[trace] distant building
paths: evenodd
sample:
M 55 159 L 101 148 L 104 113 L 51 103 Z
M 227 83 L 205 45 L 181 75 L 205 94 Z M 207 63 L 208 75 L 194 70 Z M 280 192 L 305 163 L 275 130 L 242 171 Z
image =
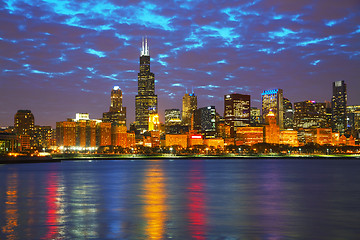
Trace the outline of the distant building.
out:
M 254 126 L 260 125 L 262 123 L 261 116 L 261 110 L 255 107 L 251 107 L 250 112 L 250 124 Z
M 203 144 L 207 146 L 208 147 L 210 147 L 218 149 L 223 149 L 224 147 L 224 139 L 222 138 L 207 138 L 209 139 L 204 139 Z
M 33 142 L 34 147 L 38 149 L 39 150 L 47 149 L 50 148 L 53 134 L 53 128 L 52 130 L 51 126 L 41 126 L 35 125 L 34 130 L 34 144 Z
M 304 128 L 308 128 L 317 127 L 322 128 L 326 127 L 327 123 L 326 116 L 326 104 L 324 103 L 320 103 L 313 101 L 302 101 L 304 102 L 300 102 L 294 103 L 294 124 L 293 124 L 295 129 Z
M 21 151 L 30 151 L 33 144 L 34 132 L 34 117 L 30 110 L 18 110 L 14 117 L 14 125 L 15 133 L 19 136 L 20 144 Z
M 360 105 L 353 105 L 351 106 L 347 106 L 347 127 L 349 131 L 349 134 L 352 135 L 357 138 L 360 138 Z
M 267 115 L 265 121 L 266 119 L 266 124 L 264 127 L 264 142 L 266 143 L 275 144 L 279 144 L 280 142 L 280 128 L 277 124 L 276 119 L 276 117 L 274 113 L 270 111 Z
M 285 145 L 289 145 L 295 147 L 299 146 L 298 138 L 298 134 L 296 130 L 281 130 L 280 133 L 279 140 L 280 142 L 278 143 Z
M 238 127 L 241 127 L 246 126 L 250 124 L 250 95 L 236 94 L 226 94 L 228 95 L 224 95 L 224 113 L 225 125 L 230 126 L 230 135 L 231 137 L 235 137 L 236 133 Z
M 4 154 L 9 153 L 19 152 L 19 139 L 17 135 L 12 133 L 2 132 L 0 132 L 0 154 Z
M 93 119 L 89 119 L 89 114 L 85 113 L 77 113 L 75 119 L 68 119 L 67 121 L 57 122 L 56 125 L 56 133 L 57 145 L 63 149 L 81 151 L 94 150 L 98 147 L 103 146 L 110 146 L 112 143 L 111 136 L 112 132 L 112 128 L 111 123 L 102 122 L 101 120 Z
M 170 125 L 180 124 L 181 122 L 181 116 L 180 109 L 165 109 L 165 124 Z
M 294 110 L 292 106 L 292 103 L 287 98 L 283 98 L 283 104 L 284 114 L 283 118 L 284 124 L 284 129 L 289 129 L 293 128 Z
M 187 148 L 187 146 L 188 136 L 185 134 L 166 134 L 165 139 L 166 144 L 165 142 L 166 147 L 177 146 L 179 146 L 183 148 Z
M 149 117 L 148 127 L 148 131 L 159 131 L 160 123 L 159 119 L 159 115 L 155 113 L 154 114 L 150 114 Z
M 128 146 L 128 137 L 127 130 L 126 126 L 116 125 L 112 125 L 111 132 L 111 145 L 114 146 L 119 146 L 123 148 L 127 148 Z
M 155 95 L 155 78 L 154 73 L 150 72 L 150 57 L 149 48 L 147 42 L 147 38 L 142 40 L 142 48 L 140 56 L 140 71 L 138 74 L 138 93 L 135 98 L 135 118 L 136 128 L 142 133 L 148 130 L 149 118 L 150 114 L 158 114 L 157 106 L 158 108 L 158 102 L 157 95 Z
M 237 130 L 237 135 L 238 143 L 241 145 L 248 145 L 250 146 L 259 143 L 263 143 L 264 141 L 264 129 L 261 125 L 261 127 L 238 127 Z
M 103 113 L 103 122 L 108 122 L 121 125 L 126 125 L 126 107 L 123 107 L 122 102 L 122 93 L 121 89 L 117 86 L 114 86 L 111 92 L 111 103 L 110 107 L 109 112 L 107 112 Z
M 271 110 L 275 116 L 277 125 L 282 129 L 284 128 L 283 115 L 284 117 L 283 102 L 283 90 L 281 89 L 272 89 L 274 90 L 269 90 L 265 91 L 261 94 L 262 96 L 262 117 L 264 122 L 267 115 Z
M 215 138 L 217 133 L 216 122 L 216 111 L 215 106 L 210 106 L 201 108 L 195 110 L 193 115 L 194 123 L 194 130 L 196 130 L 202 133 L 205 138 Z
M 197 97 L 193 92 L 189 94 L 187 93 L 183 96 L 182 103 L 182 121 L 184 125 L 189 126 L 190 126 L 191 122 L 191 118 L 193 113 L 197 108 Z
M 333 131 L 338 132 L 339 132 L 344 135 L 347 126 L 346 125 L 346 117 L 347 97 L 347 93 L 346 84 L 342 81 L 335 81 L 337 82 L 333 82 L 333 86 L 332 107 L 332 127 Z

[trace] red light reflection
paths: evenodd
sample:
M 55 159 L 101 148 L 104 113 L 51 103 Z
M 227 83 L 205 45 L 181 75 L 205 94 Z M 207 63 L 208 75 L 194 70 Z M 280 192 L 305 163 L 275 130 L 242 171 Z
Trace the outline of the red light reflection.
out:
M 195 168 L 190 171 L 190 184 L 188 188 L 188 216 L 190 225 L 189 226 L 190 232 L 193 239 L 197 239 L 199 240 L 206 239 L 205 236 L 206 217 L 205 208 L 205 198 L 203 178 L 202 171 L 197 164 Z

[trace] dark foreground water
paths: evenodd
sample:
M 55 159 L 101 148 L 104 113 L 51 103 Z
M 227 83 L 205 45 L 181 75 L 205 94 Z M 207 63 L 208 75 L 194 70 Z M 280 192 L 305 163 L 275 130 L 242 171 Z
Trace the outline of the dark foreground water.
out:
M 91 161 L 67 161 L 59 163 L 0 165 L 0 239 L 186 239 L 333 239 L 360 239 L 360 160 L 269 160 L 222 160 L 149 160 Z

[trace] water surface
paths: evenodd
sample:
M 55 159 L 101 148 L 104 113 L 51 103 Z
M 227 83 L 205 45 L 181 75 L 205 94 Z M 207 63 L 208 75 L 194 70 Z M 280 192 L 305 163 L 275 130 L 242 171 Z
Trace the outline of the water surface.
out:
M 359 239 L 360 207 L 360 161 L 352 160 L 265 159 L 235 160 L 212 159 L 208 160 L 137 160 L 69 161 L 53 163 L 0 165 L 0 239 Z

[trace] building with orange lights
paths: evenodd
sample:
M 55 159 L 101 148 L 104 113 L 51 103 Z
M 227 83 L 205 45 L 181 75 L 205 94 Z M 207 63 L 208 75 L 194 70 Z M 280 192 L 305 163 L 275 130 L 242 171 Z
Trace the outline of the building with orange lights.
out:
M 185 134 L 166 134 L 165 137 L 165 146 L 168 147 L 175 146 L 179 146 L 183 148 L 187 148 L 188 144 L 188 136 Z
M 76 146 L 76 122 L 66 121 L 62 121 L 64 122 L 57 122 L 56 125 L 56 129 L 57 145 L 65 147 Z
M 128 147 L 127 131 L 127 127 L 122 125 L 113 124 L 111 130 L 111 141 L 112 141 L 111 145 L 114 146 L 119 146 L 124 148 Z
M 332 143 L 332 129 L 330 128 L 317 128 L 316 131 L 316 143 L 320 145 L 331 145 Z
M 148 127 L 148 131 L 158 131 L 159 129 L 160 123 L 159 119 L 159 115 L 156 113 L 152 114 L 150 114 L 149 117 Z
M 241 127 L 237 128 L 237 134 L 238 144 L 236 145 L 248 145 L 250 146 L 257 143 L 262 143 L 264 140 L 264 128 L 262 127 Z
M 203 144 L 209 147 L 220 148 L 220 149 L 224 148 L 224 139 L 220 138 L 210 138 L 208 139 L 204 139 Z
M 97 146 L 110 146 L 111 144 L 111 123 L 107 122 L 102 122 L 97 124 Z
M 190 134 L 188 140 L 188 144 L 189 148 L 191 146 L 199 145 L 203 145 L 203 136 L 199 134 Z
M 295 147 L 299 146 L 298 136 L 298 132 L 294 130 L 283 130 L 279 132 L 281 133 L 280 134 L 279 143 L 285 145 L 289 145 Z
M 264 126 L 264 141 L 265 143 L 274 144 L 279 144 L 280 142 L 280 128 L 277 124 L 276 119 L 276 117 L 274 113 L 270 111 L 266 116 L 266 118 L 265 120 L 267 125 Z

